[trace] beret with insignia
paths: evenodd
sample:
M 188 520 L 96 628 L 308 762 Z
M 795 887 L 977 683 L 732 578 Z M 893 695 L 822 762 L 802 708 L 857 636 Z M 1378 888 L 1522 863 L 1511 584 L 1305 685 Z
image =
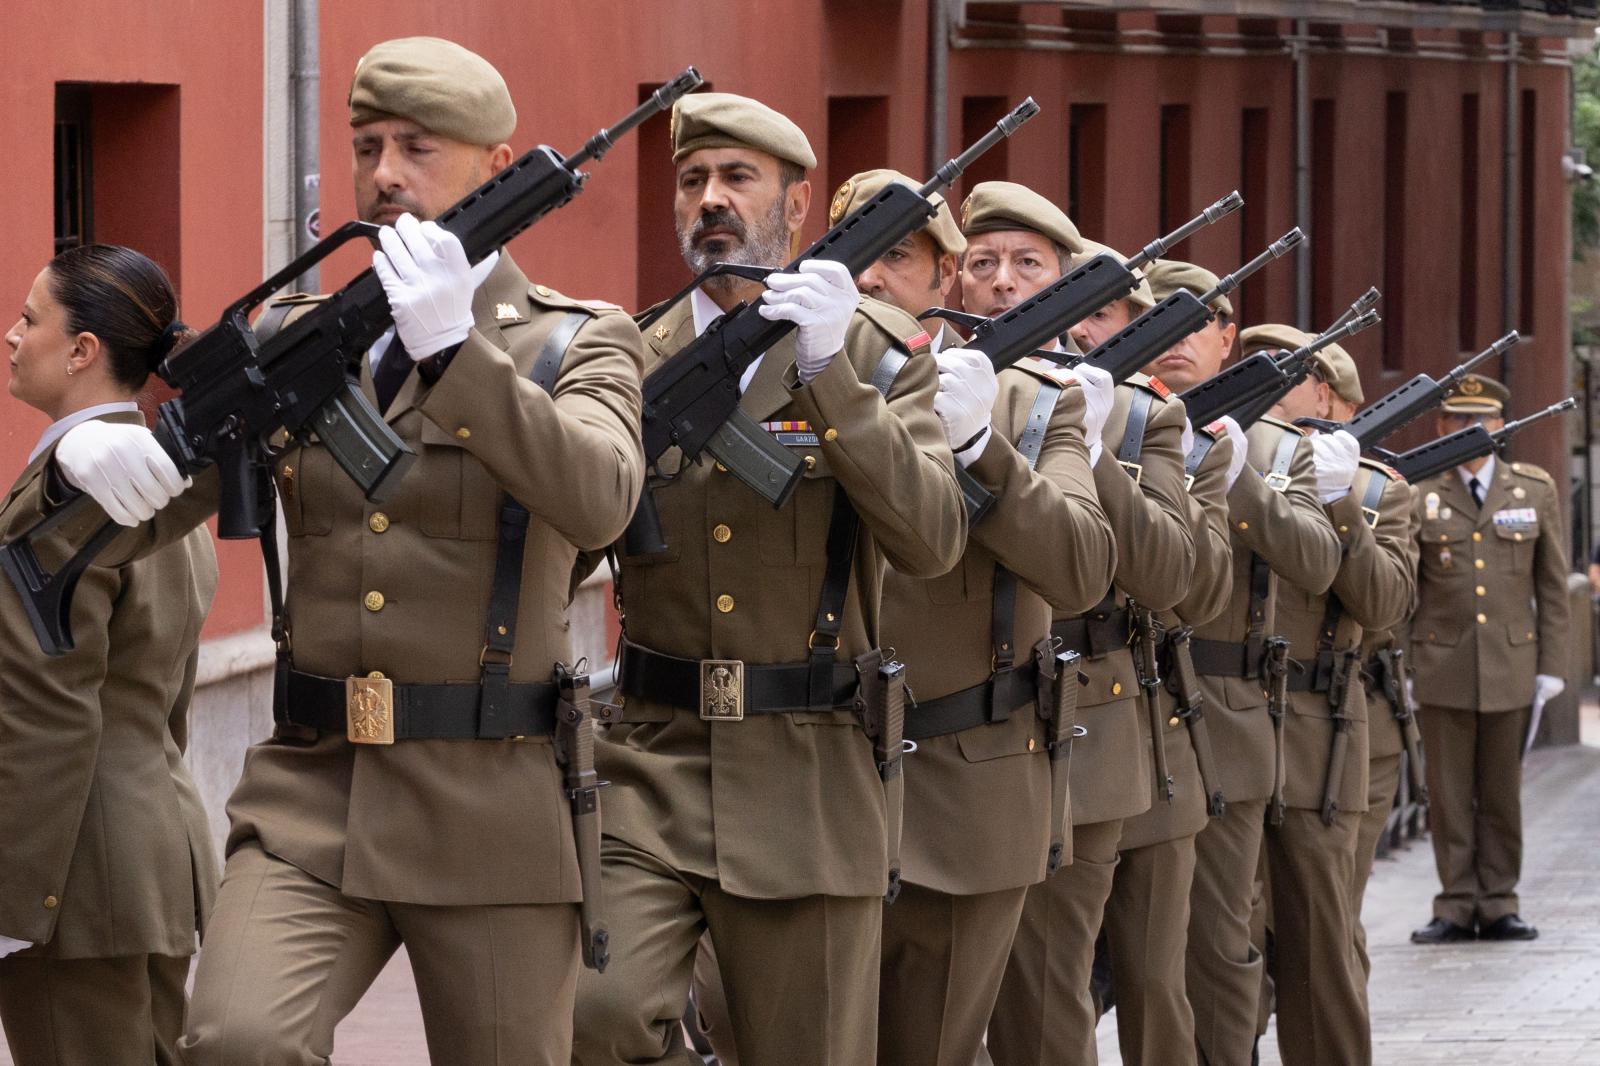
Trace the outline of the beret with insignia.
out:
M 878 169 L 860 173 L 845 181 L 835 193 L 830 203 L 828 221 L 833 225 L 876 195 L 893 181 L 914 189 L 919 185 L 906 175 L 891 169 Z M 956 224 L 949 207 L 942 196 L 935 194 L 930 200 L 938 207 L 935 216 L 923 229 L 943 253 L 959 255 L 966 250 L 966 241 Z
M 409 37 L 380 42 L 359 60 L 349 91 L 350 125 L 356 127 L 393 117 L 409 119 L 436 134 L 472 145 L 495 145 L 507 141 L 515 130 L 516 114 L 508 88 L 498 71 L 484 58 L 454 42 L 433 37 Z
M 1083 240 L 1077 228 L 1062 210 L 1043 196 L 1020 184 L 1004 181 L 986 181 L 976 185 L 962 205 L 962 231 L 968 237 L 987 232 L 1003 230 L 1029 230 L 1041 234 L 1074 255 L 1083 251 Z
M 1210 271 L 1195 264 L 1174 260 L 1158 260 L 1145 268 L 1145 274 L 1156 300 L 1162 301 L 1179 289 L 1186 289 L 1199 298 L 1216 286 L 1220 279 Z M 1234 312 L 1231 303 L 1225 295 L 1212 300 L 1211 310 L 1232 316 Z

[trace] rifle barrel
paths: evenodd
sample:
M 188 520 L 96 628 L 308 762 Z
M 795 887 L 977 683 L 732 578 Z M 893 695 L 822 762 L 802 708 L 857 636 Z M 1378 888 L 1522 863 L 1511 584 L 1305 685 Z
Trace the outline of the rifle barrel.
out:
M 983 137 L 959 155 L 940 166 L 934 176 L 918 190 L 920 196 L 926 198 L 950 185 L 976 160 L 1001 140 L 1008 137 L 1039 112 L 1039 107 L 1030 95 L 995 124 Z
M 598 160 L 612 148 L 616 140 L 659 112 L 669 109 L 682 97 L 703 84 L 703 76 L 691 65 L 669 82 L 654 90 L 650 97 L 612 127 L 603 128 L 593 135 L 577 153 L 565 160 L 568 169 L 575 170 L 589 162 Z

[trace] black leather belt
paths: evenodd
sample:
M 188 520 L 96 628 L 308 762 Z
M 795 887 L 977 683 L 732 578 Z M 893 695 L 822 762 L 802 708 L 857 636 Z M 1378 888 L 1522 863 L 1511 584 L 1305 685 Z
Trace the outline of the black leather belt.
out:
M 831 703 L 817 708 L 809 700 L 812 666 L 808 663 L 782 664 L 747 664 L 737 660 L 696 660 L 667 655 L 627 642 L 622 649 L 620 691 L 625 696 L 699 712 L 707 720 L 737 720 L 745 716 L 852 708 L 860 683 L 853 665 L 833 665 Z M 624 706 L 623 721 L 629 720 Z
M 982 725 L 1006 720 L 1009 716 L 1037 700 L 1037 666 L 1029 663 L 1018 668 L 1000 671 L 978 685 L 933 699 L 917 702 L 907 710 L 904 734 L 907 739 L 918 741 L 959 732 Z
M 1260 677 L 1260 663 L 1258 654 L 1252 655 L 1250 646 L 1245 643 L 1193 638 L 1190 647 L 1191 656 L 1196 674 L 1203 676 L 1235 677 L 1255 679 Z
M 482 688 L 478 683 L 444 684 L 391 684 L 392 704 L 384 709 L 392 718 L 392 739 L 507 739 L 515 737 L 552 735 L 555 729 L 558 691 L 554 683 L 509 683 L 500 697 L 503 705 L 496 709 L 492 727 L 484 728 L 480 719 Z M 352 701 L 348 681 L 291 670 L 287 682 L 287 698 L 280 714 L 289 723 L 330 733 L 347 733 L 351 727 Z
M 1085 659 L 1098 658 L 1128 645 L 1131 628 L 1130 614 L 1124 607 L 1105 613 L 1093 613 L 1054 622 L 1051 629 L 1052 635 L 1061 639 L 1066 648 L 1080 653 Z

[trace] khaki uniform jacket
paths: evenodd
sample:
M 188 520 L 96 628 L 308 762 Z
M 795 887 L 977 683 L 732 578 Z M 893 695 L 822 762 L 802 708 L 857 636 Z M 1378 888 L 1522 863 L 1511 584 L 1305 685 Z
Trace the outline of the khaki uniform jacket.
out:
M 1253 557 L 1258 553 L 1271 567 L 1274 575 L 1320 593 L 1331 586 L 1341 558 L 1340 543 L 1317 497 L 1310 441 L 1300 440 L 1289 468 L 1290 484 L 1279 492 L 1268 486 L 1260 471 L 1269 470 L 1283 434 L 1304 435 L 1298 429 L 1271 418 L 1261 418 L 1247 430 L 1248 461 L 1227 496 L 1232 543 L 1232 588 L 1227 609 L 1196 631 L 1196 637 L 1242 644 L 1249 634 L 1250 577 Z M 1202 676 L 1207 718 L 1223 792 L 1229 801 L 1263 801 L 1271 796 L 1276 746 L 1264 686 L 1259 678 Z M 1275 634 L 1273 610 L 1276 587 L 1267 602 L 1265 636 Z
M 1402 621 L 1410 605 L 1414 589 L 1414 556 L 1408 544 L 1410 492 L 1405 482 L 1378 465 L 1362 460 L 1350 492 L 1325 508 L 1343 547 L 1343 558 L 1330 592 L 1314 595 L 1288 580 L 1278 583 L 1277 632 L 1291 640 L 1290 656 L 1309 670 L 1314 665 L 1329 595 L 1337 596 L 1342 608 L 1332 642 L 1335 660 L 1362 642 L 1363 627 L 1386 628 Z M 1334 732 L 1327 692 L 1299 691 L 1290 693 L 1290 712 L 1285 723 L 1285 803 L 1291 807 L 1321 811 Z M 1364 812 L 1368 805 L 1368 712 L 1365 684 L 1355 684 L 1347 709 L 1354 721 L 1342 776 L 1333 794 L 1342 812 Z M 1385 480 L 1374 527 L 1362 507 L 1373 478 Z
M 1417 691 L 1426 704 L 1487 712 L 1517 710 L 1531 705 L 1536 673 L 1565 677 L 1568 660 L 1567 552 L 1557 488 L 1550 475 L 1533 464 L 1498 460 L 1481 509 L 1476 506 L 1455 468 L 1417 485 L 1414 495 L 1420 554 L 1416 611 L 1412 625 L 1412 657 Z
M 825 542 L 836 491 L 846 491 L 862 522 L 836 659 L 842 665 L 880 645 L 880 602 L 885 560 L 904 574 L 929 578 L 955 567 L 965 544 L 966 522 L 951 455 L 932 407 L 938 375 L 920 325 L 895 308 L 864 297 L 848 329 L 843 353 L 806 386 L 797 384 L 793 333 L 765 353 L 739 405 L 756 422 L 806 422 L 817 435 L 817 446 L 794 446 L 808 467 L 792 499 L 779 510 L 709 460 L 687 465 L 675 448 L 663 455 L 655 498 L 668 548 L 661 554 L 622 558 L 622 602 L 627 639 L 654 651 L 691 659 L 737 659 L 749 664 L 805 663 L 827 562 Z M 688 874 L 718 879 L 724 891 L 750 898 L 793 898 L 812 894 L 878 896 L 888 877 L 886 809 L 869 741 L 849 709 L 750 716 L 741 721 L 703 722 L 696 710 L 628 697 L 626 738 L 596 745 L 601 775 L 614 783 L 606 792 L 605 831 Z M 646 332 L 655 366 L 695 339 L 690 302 L 685 299 Z M 886 399 L 868 382 L 881 357 L 893 347 L 912 352 Z
M 1059 397 L 1033 470 L 1016 449 L 1043 381 L 1069 384 L 1071 372 L 1032 358 L 1000 373 L 990 444 L 967 471 L 997 498 L 989 514 L 970 531 L 965 555 L 953 571 L 932 579 L 911 578 L 892 571 L 884 577 L 883 638 L 907 664 L 917 698 L 924 701 L 981 684 L 990 676 L 995 652 L 992 636 L 993 585 L 997 563 L 1018 578 L 1012 649 L 1017 667 L 1028 664 L 1034 645 L 1048 635 L 1053 608 L 1079 614 L 1097 603 L 1111 583 L 1116 554 L 1111 528 L 1097 498 L 1082 429 L 1084 410 L 1081 388 L 1069 387 Z M 922 741 L 905 763 L 906 793 L 901 855 L 903 880 L 951 894 L 979 894 L 1041 882 L 1050 840 L 1050 769 L 1036 700 L 1030 700 L 1005 720 Z M 917 708 L 907 707 L 907 724 L 916 719 Z
M 334 678 L 380 672 L 398 683 L 477 683 L 502 500 L 508 492 L 530 510 L 511 682 L 548 681 L 555 662 L 573 658 L 568 619 L 576 554 L 614 541 L 628 522 L 644 479 L 639 435 L 641 338 L 626 314 L 589 308 L 528 280 L 504 252 L 473 300 L 474 329 L 434 386 L 412 373 L 385 414 L 386 422 L 417 454 L 415 465 L 383 505 L 370 504 L 319 443 L 287 452 L 276 473 L 289 539 L 287 611 L 295 669 Z M 434 905 L 473 905 L 577 901 L 580 891 L 569 814 L 550 737 L 522 741 L 406 740 L 390 746 L 350 745 L 342 732 L 313 738 L 296 726 L 247 752 L 243 777 L 230 803 L 230 851 L 246 839 L 355 897 Z M 109 554 L 137 554 L 193 525 L 216 507 L 216 479 L 210 475 L 132 535 L 119 539 Z M 527 379 L 546 339 L 570 312 L 588 316 L 567 349 L 552 396 Z M 366 359 L 362 359 L 360 388 L 375 403 Z
M 1185 625 L 1197 628 L 1226 608 L 1232 580 L 1232 542 L 1229 534 L 1226 475 L 1234 451 L 1231 439 L 1221 434 L 1197 469 L 1186 500 L 1186 511 L 1195 547 L 1194 571 L 1187 596 L 1173 609 L 1158 612 L 1158 621 L 1169 631 Z M 1167 801 L 1152 773 L 1151 809 L 1124 822 L 1119 850 L 1131 850 L 1193 835 L 1205 826 L 1208 815 L 1206 796 L 1188 726 L 1177 716 L 1179 703 L 1167 683 L 1155 690 L 1163 726 L 1162 741 L 1169 775 L 1173 778 L 1174 797 Z M 1221 757 L 1212 739 L 1214 763 Z M 1208 739 L 1210 707 L 1203 707 L 1208 723 Z M 1151 715 L 1142 711 L 1142 720 L 1148 723 Z
M 1118 603 L 1131 599 L 1155 611 L 1175 606 L 1188 588 L 1195 560 L 1193 537 L 1187 519 L 1182 447 L 1184 416 L 1182 402 L 1168 401 L 1165 387 L 1138 373 L 1116 389 L 1114 406 L 1102 433 L 1102 455 L 1095 467 L 1095 485 L 1114 532 L 1118 553 L 1115 582 Z M 1130 817 L 1150 808 L 1153 785 L 1150 774 L 1150 732 L 1131 651 L 1124 646 L 1108 654 L 1084 659 L 1081 669 L 1089 682 L 1078 695 L 1078 720 L 1089 732 L 1074 743 L 1070 775 L 1073 823 L 1080 826 Z M 1138 482 L 1116 459 L 1136 389 L 1156 393 L 1147 421 Z
M 91 567 L 77 587 L 71 616 L 76 648 L 56 659 L 42 653 L 11 583 L 0 580 L 0 812 L 0 934 L 41 944 L 29 953 L 62 959 L 154 954 L 188 957 L 211 906 L 220 874 L 205 811 L 183 758 L 198 655 L 199 633 L 216 589 L 217 567 L 210 536 L 198 530 L 148 557 L 121 567 Z M 0 507 L 0 540 L 12 538 L 34 521 L 16 501 L 36 488 L 54 449 L 47 449 L 25 470 Z M 140 423 L 138 413 L 102 415 L 103 421 Z

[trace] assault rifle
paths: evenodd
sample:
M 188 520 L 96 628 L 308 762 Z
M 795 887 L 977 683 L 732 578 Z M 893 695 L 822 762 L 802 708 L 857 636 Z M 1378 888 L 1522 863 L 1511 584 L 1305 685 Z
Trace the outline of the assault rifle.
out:
M 1479 423 L 1422 445 L 1394 457 L 1390 465 L 1408 481 L 1415 483 L 1457 466 L 1491 454 L 1516 433 L 1527 426 L 1557 413 L 1575 408 L 1578 404 L 1575 398 L 1569 397 L 1538 412 L 1506 424 L 1491 433 Z
M 739 380 L 745 369 L 795 328 L 793 323 L 762 318 L 754 304 L 741 302 L 711 323 L 703 333 L 648 377 L 643 386 L 642 436 L 646 463 L 659 478 L 658 461 L 670 447 L 679 447 L 686 462 L 696 460 L 704 451 L 778 508 L 788 500 L 804 474 L 804 463 L 739 409 Z M 805 260 L 826 259 L 843 263 L 854 277 L 905 237 L 923 228 L 937 211 L 928 198 L 948 186 L 977 159 L 1035 115 L 1039 109 L 1030 96 L 957 158 L 949 160 L 919 189 L 893 181 L 833 227 L 782 270 L 793 271 Z M 667 548 L 651 492 L 647 486 L 625 535 L 629 554 L 651 554 Z M 729 273 L 759 282 L 772 270 L 718 264 L 691 283 L 691 289 L 707 276 Z
M 271 470 L 278 453 L 270 442 L 280 431 L 301 442 L 314 434 L 369 500 L 382 501 L 398 485 L 415 456 L 364 398 L 355 380 L 358 361 L 394 320 L 378 275 L 369 267 L 334 295 L 264 342 L 255 336 L 246 316 L 274 293 L 353 238 L 377 236 L 379 226 L 351 221 L 225 310 L 220 321 L 162 363 L 157 373 L 181 395 L 161 405 L 154 434 L 183 475 L 194 475 L 215 463 L 220 473 L 219 536 L 232 539 L 259 537 L 271 524 L 274 509 Z M 602 157 L 619 138 L 702 83 L 701 75 L 691 66 L 612 127 L 600 130 L 569 158 L 544 145 L 530 150 L 446 211 L 436 221 L 460 239 L 469 262 L 476 263 L 578 194 L 588 176 L 579 168 Z M 108 520 L 53 574 L 41 564 L 37 550 L 40 539 L 89 507 L 90 498 L 79 493 L 0 551 L 0 566 L 18 591 L 43 650 L 55 656 L 73 648 L 69 611 L 76 583 L 95 557 L 117 537 L 120 528 Z

